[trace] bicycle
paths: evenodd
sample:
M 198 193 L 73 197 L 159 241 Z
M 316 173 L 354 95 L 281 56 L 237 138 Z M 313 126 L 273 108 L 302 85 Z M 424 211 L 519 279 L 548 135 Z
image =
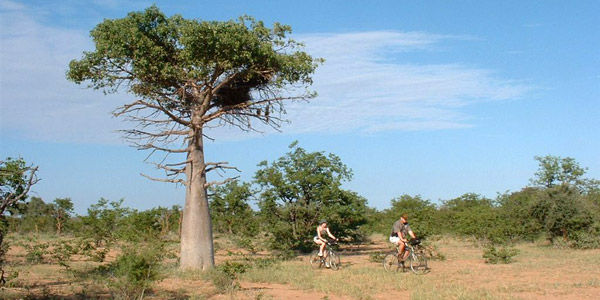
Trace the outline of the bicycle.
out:
M 314 250 L 310 255 L 309 262 L 312 268 L 317 269 L 321 268 L 323 266 L 328 266 L 333 270 L 339 270 L 340 266 L 341 266 L 340 261 L 340 255 L 335 252 L 331 247 L 337 243 L 333 241 L 326 240 L 326 247 L 324 250 L 323 256 L 318 256 L 318 250 Z
M 421 241 L 417 239 L 405 244 L 405 250 L 401 253 L 399 253 L 398 245 L 396 248 L 396 252 L 388 254 L 384 257 L 383 264 L 384 269 L 389 272 L 394 271 L 398 271 L 401 267 L 403 272 L 405 272 L 405 262 L 408 261 L 410 270 L 415 274 L 420 275 L 426 274 L 430 270 L 427 265 L 427 259 L 425 255 L 425 251 L 419 246 Z M 407 250 L 409 254 L 405 261 L 404 262 L 402 259 L 404 256 Z

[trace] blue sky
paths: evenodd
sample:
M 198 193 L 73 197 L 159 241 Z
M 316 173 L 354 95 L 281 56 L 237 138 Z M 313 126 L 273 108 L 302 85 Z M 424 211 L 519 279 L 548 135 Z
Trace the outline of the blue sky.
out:
M 243 181 L 250 181 L 260 161 L 272 161 L 288 152 L 288 145 L 296 140 L 307 150 L 337 154 L 354 173 L 354 179 L 343 186 L 367 198 L 371 207 L 388 208 L 390 200 L 403 194 L 418 195 L 437 203 L 471 192 L 494 198 L 499 192 L 516 191 L 528 185 L 538 166 L 533 156 L 553 155 L 574 158 L 588 170 L 586 177 L 600 179 L 600 25 L 598 1 L 289 1 L 76 1 L 0 1 L 0 157 L 20 157 L 39 166 L 40 181 L 31 193 L 49 202 L 58 197 L 71 197 L 79 214 L 102 197 L 111 200 L 125 199 L 126 206 L 143 209 L 184 203 L 184 188 L 147 180 L 139 174 L 161 175 L 143 160 L 148 155 L 126 145 L 115 130 L 131 127 L 110 115 L 111 110 L 134 98 L 128 94 L 108 95 L 67 82 L 64 75 L 69 61 L 81 57 L 81 52 L 94 49 L 88 32 L 105 18 L 123 18 L 128 12 L 142 10 L 154 3 L 166 14 L 206 20 L 230 20 L 246 13 L 268 24 L 279 22 L 293 26 L 292 38 L 306 43 L 306 51 L 327 61 L 315 72 L 313 89 L 320 95 L 309 103 L 294 103 L 287 106 L 289 125 L 282 126 L 282 132 L 267 131 L 264 135 L 248 134 L 224 127 L 211 133 L 215 141 L 206 141 L 207 161 L 226 161 L 240 169 Z

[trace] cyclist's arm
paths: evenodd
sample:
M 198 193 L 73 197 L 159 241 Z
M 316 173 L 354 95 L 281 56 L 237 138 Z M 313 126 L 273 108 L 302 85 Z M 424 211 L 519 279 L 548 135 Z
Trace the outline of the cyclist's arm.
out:
M 327 228 L 327 232 L 329 236 L 330 237 L 335 240 L 336 238 L 336 237 L 332 235 L 329 229 L 330 228 Z
M 413 239 L 416 239 L 416 236 L 412 230 L 411 231 L 410 229 L 409 234 Z

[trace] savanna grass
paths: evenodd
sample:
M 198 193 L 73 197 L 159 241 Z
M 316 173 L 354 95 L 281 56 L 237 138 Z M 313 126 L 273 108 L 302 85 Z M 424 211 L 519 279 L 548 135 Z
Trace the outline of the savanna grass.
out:
M 254 282 L 263 282 L 285 284 L 289 284 L 297 288 L 301 289 L 338 295 L 345 295 L 359 299 L 368 299 L 373 295 L 390 289 L 397 290 L 417 284 L 421 284 L 425 279 L 419 276 L 415 276 L 393 272 L 389 273 L 384 271 L 383 268 L 376 264 L 372 266 L 355 268 L 353 267 L 345 267 L 337 271 L 326 269 L 315 270 L 309 267 L 306 262 L 286 262 L 271 268 L 259 269 L 252 269 L 245 273 L 242 278 Z
M 511 299 L 493 294 L 489 291 L 482 289 L 471 290 L 461 285 L 451 284 L 447 285 L 417 285 L 411 292 L 410 300 L 448 300 L 452 299 L 463 300 L 488 300 Z

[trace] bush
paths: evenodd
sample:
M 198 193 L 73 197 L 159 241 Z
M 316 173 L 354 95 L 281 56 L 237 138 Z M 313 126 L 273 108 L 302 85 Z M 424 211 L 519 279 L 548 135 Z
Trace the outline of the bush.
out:
M 389 236 L 392 226 L 400 217 L 401 213 L 407 213 L 409 222 L 412 230 L 420 239 L 427 239 L 427 237 L 440 233 L 440 226 L 435 205 L 428 200 L 422 199 L 420 195 L 412 196 L 405 194 L 391 200 L 391 207 L 379 213 L 375 213 L 371 215 L 371 222 L 376 225 L 371 227 L 377 232 Z
M 575 231 L 571 233 L 571 238 L 572 238 L 569 242 L 569 246 L 573 248 L 582 249 L 591 249 L 600 248 L 600 223 L 596 223 L 592 225 L 586 230 Z
M 382 252 L 373 252 L 369 254 L 369 261 L 379 263 L 383 262 L 383 260 L 386 255 L 386 253 Z
M 110 265 L 107 271 L 113 276 L 108 281 L 115 299 L 142 299 L 146 290 L 156 281 L 160 279 L 160 269 L 162 261 L 166 254 L 164 244 L 157 241 L 150 243 L 143 245 L 139 244 L 135 244 L 130 247 L 125 248 L 122 254 L 118 256 L 115 262 Z
M 213 284 L 219 293 L 230 293 L 236 291 L 240 286 L 237 280 L 240 274 L 244 273 L 253 266 L 249 264 L 238 262 L 230 261 L 226 261 L 225 263 L 210 271 L 207 275 L 209 279 Z
M 579 247 L 589 247 L 589 234 L 595 234 L 596 217 L 591 210 L 588 202 L 574 186 L 562 185 L 542 190 L 532 207 L 531 210 L 531 216 L 538 219 L 543 225 L 546 233 L 552 243 L 557 243 L 561 239 L 570 246 Z
M 98 246 L 110 246 L 115 242 L 120 233 L 120 230 L 126 217 L 130 214 L 130 210 L 126 208 L 122 208 L 123 198 L 120 201 L 110 202 L 102 197 L 97 203 L 90 206 L 87 216 L 80 217 L 80 222 L 79 227 L 75 232 L 76 236 L 85 239 L 91 240 Z
M 209 271 L 206 275 L 211 282 L 215 287 L 219 293 L 228 293 L 232 292 L 236 290 L 240 287 L 239 283 L 235 281 L 235 279 L 225 272 L 221 270 L 217 269 L 212 269 L 214 270 Z
M 41 244 L 35 244 L 31 245 L 27 244 L 24 245 L 26 249 L 27 253 L 25 257 L 27 262 L 27 263 L 34 264 L 39 264 L 44 262 L 44 256 L 48 254 L 47 250 L 49 246 L 46 242 Z
M 491 246 L 485 251 L 482 257 L 486 259 L 486 263 L 495 264 L 501 263 L 506 264 L 513 262 L 513 257 L 519 253 L 519 250 L 514 248 L 509 248 L 503 247 L 498 250 L 493 246 Z
M 442 253 L 440 252 L 438 247 L 435 245 L 431 245 L 427 243 L 422 245 L 422 247 L 425 253 L 426 257 L 433 260 L 437 260 L 442 261 L 446 260 L 446 256 Z

